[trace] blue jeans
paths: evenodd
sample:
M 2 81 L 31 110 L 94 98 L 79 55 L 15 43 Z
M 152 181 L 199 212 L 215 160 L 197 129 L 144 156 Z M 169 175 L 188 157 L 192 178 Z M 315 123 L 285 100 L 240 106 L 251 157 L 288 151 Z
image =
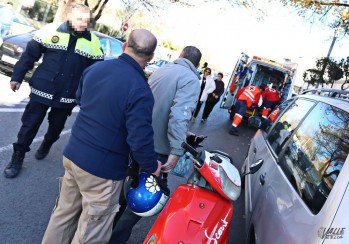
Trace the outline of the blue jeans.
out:
M 247 110 L 247 106 L 246 101 L 242 100 L 238 100 L 236 103 L 236 113 L 242 115 L 240 116 L 244 116 Z
M 109 241 L 109 244 L 125 244 L 129 239 L 131 235 L 132 231 L 133 228 L 142 217 L 137 215 L 133 213 L 127 205 L 124 194 L 124 192 L 122 192 L 120 196 L 120 200 L 119 201 L 120 207 L 119 211 L 116 215 L 114 221 L 113 230 L 112 235 Z M 158 154 L 158 160 L 164 165 L 167 161 L 168 156 Z M 167 174 L 163 175 L 163 179 L 166 183 L 167 184 Z

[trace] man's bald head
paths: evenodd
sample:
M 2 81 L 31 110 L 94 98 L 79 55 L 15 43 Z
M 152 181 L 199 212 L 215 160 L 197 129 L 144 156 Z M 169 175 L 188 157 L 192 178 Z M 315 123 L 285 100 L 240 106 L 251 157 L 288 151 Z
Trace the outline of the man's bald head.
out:
M 137 29 L 132 31 L 128 39 L 127 44 L 128 42 L 127 48 L 130 48 L 135 55 L 141 58 L 146 58 L 152 55 L 154 52 L 156 48 L 157 44 L 157 40 L 155 36 L 149 31 L 145 29 Z

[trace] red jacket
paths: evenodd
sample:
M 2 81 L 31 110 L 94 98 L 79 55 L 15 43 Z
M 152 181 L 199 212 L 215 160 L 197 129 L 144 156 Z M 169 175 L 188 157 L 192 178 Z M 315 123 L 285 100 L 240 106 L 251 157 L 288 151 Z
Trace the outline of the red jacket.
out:
M 275 89 L 267 87 L 266 87 L 263 93 L 262 94 L 263 100 L 265 100 L 271 102 L 279 102 L 280 100 L 279 94 L 278 93 Z
M 253 105 L 258 105 L 259 100 L 261 95 L 261 92 L 260 87 L 251 85 L 243 88 L 238 91 L 236 96 L 238 100 L 242 101 L 246 101 L 247 105 L 248 109 L 249 108 Z

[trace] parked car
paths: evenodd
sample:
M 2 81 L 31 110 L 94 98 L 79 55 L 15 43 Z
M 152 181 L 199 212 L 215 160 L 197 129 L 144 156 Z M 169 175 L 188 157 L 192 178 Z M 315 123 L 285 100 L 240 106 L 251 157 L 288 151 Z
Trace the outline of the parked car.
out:
M 27 33 L 36 30 L 35 26 L 30 23 L 24 16 L 20 14 L 14 9 L 9 9 L 9 11 L 12 11 L 14 18 L 11 27 L 9 31 L 9 34 L 13 35 L 16 34 Z M 0 3 L 0 9 L 5 7 L 6 5 L 2 3 Z
M 144 70 L 147 77 L 148 77 L 156 70 L 161 67 L 170 62 L 171 61 L 165 60 L 159 59 L 161 60 L 159 60 L 152 64 L 146 66 Z
M 252 164 L 263 164 L 257 173 L 244 176 L 245 186 L 245 205 L 246 227 L 248 238 L 248 243 L 290 243 L 294 244 L 317 243 L 337 243 L 349 243 L 349 156 L 349 91 L 331 90 L 327 89 L 313 94 L 311 92 L 290 98 L 279 106 L 280 112 L 275 122 L 267 120 L 252 139 L 245 161 L 241 170 L 242 174 L 246 173 Z
M 16 35 L 7 36 L 3 38 L 3 44 L 0 48 L 0 72 L 10 76 L 12 75 L 14 65 L 15 65 L 24 51 L 28 42 L 31 40 L 33 35 L 34 35 L 35 31 L 33 32 Z M 97 32 L 93 32 L 100 40 L 103 51 L 105 55 L 105 59 L 109 59 L 116 58 L 122 53 L 122 42 L 114 38 L 104 34 Z M 33 72 L 38 65 L 41 61 L 40 59 L 35 65 L 34 69 L 28 72 L 25 79 L 28 80 L 31 76 Z

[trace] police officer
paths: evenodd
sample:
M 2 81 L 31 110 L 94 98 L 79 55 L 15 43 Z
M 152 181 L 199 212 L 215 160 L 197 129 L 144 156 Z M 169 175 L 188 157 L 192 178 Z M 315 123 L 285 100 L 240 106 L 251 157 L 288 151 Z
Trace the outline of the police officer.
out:
M 47 110 L 51 108 L 48 114 L 48 121 L 49 125 L 43 141 L 35 155 L 36 159 L 40 160 L 46 157 L 53 143 L 58 140 L 60 134 L 63 129 L 68 116 L 70 116 L 75 104 L 75 93 L 83 70 L 97 61 L 105 59 L 98 37 L 87 30 L 91 19 L 91 12 L 87 6 L 80 4 L 73 5 L 67 21 L 61 24 L 48 24 L 40 30 L 36 32 L 33 38 L 28 44 L 26 49 L 19 61 L 15 65 L 13 74 L 10 82 L 10 86 L 13 91 L 18 90 L 27 71 L 33 68 L 34 64 L 43 55 L 43 61 L 36 70 L 29 82 L 31 89 L 30 99 L 22 116 L 22 125 L 17 136 L 17 142 L 13 143 L 13 153 L 12 158 L 4 170 L 5 177 L 10 178 L 16 177 L 20 172 L 26 152 L 30 151 L 30 146 L 37 133 L 42 122 L 46 115 Z

